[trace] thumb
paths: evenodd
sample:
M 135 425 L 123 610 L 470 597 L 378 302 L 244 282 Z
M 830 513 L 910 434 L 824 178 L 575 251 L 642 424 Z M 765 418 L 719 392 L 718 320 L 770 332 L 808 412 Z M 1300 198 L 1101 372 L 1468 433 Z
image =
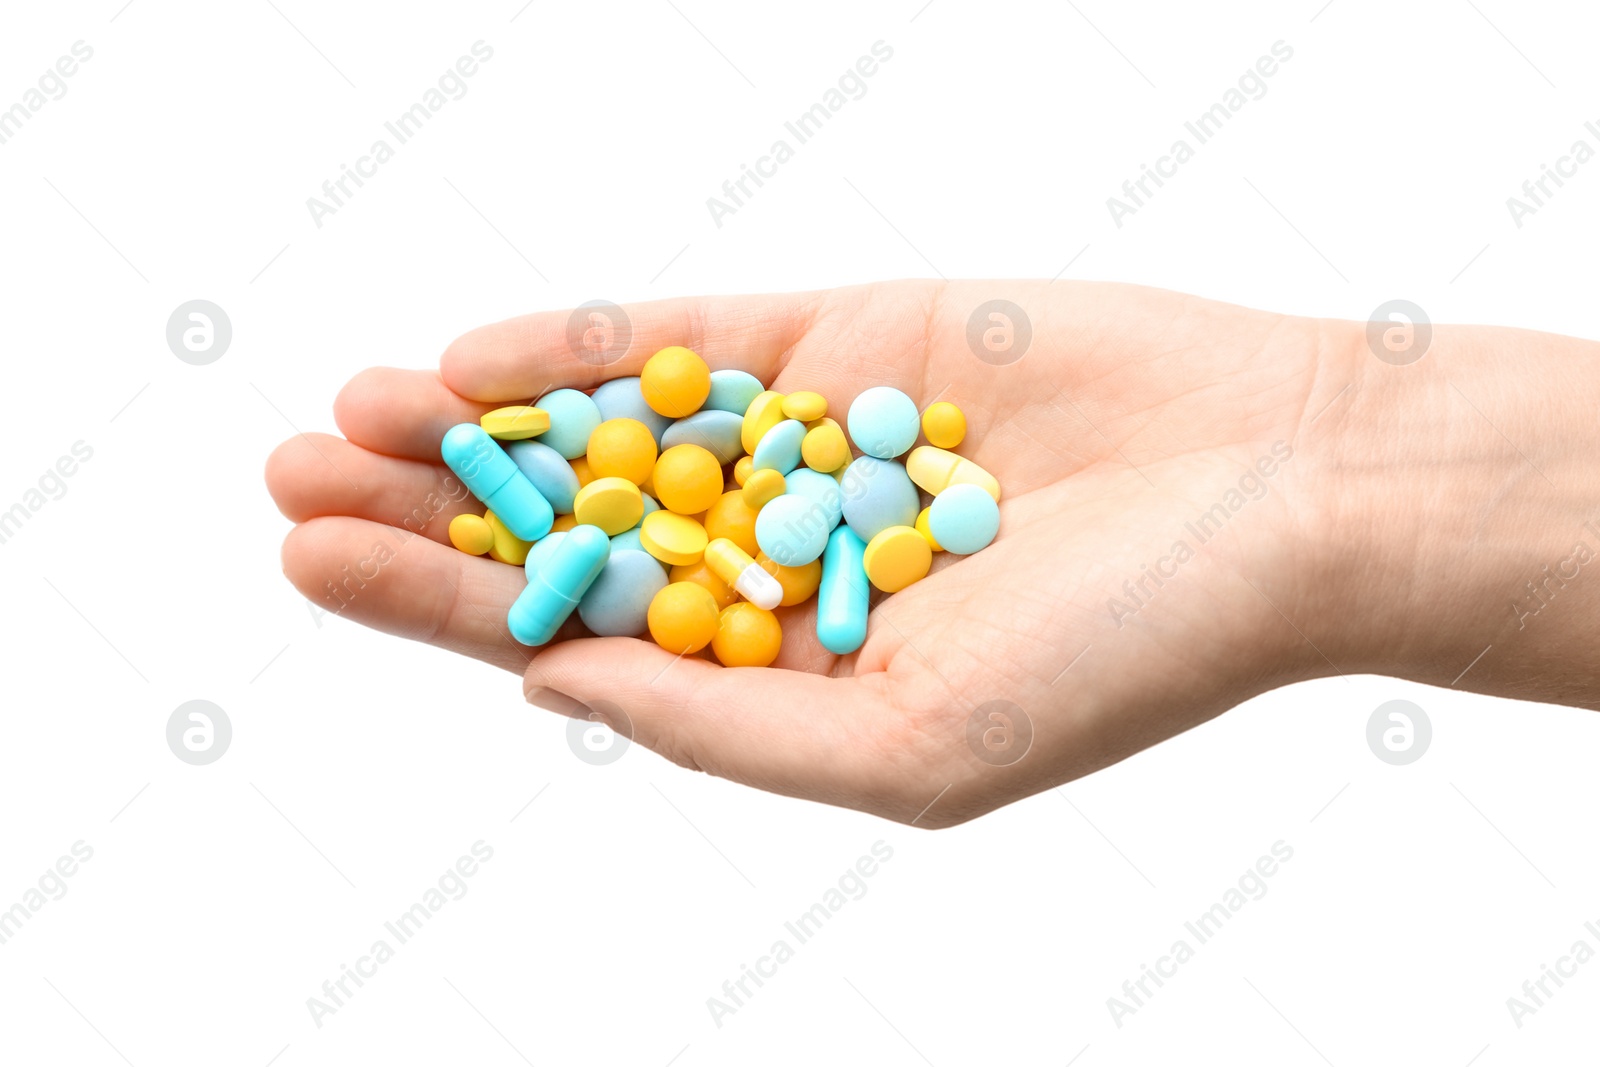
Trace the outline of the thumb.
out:
M 673 655 L 654 643 L 631 637 L 571 639 L 539 651 L 524 675 L 524 694 L 530 702 L 572 717 L 601 719 L 615 730 L 680 765 L 773 792 L 876 810 L 874 785 L 884 773 L 886 731 L 881 727 L 895 718 L 885 703 L 855 680 L 770 668 L 720 666 L 692 656 Z

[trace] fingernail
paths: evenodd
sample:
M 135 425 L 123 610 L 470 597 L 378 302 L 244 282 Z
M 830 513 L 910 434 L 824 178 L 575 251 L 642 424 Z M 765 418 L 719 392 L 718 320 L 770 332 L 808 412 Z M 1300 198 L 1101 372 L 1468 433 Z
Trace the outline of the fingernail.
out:
M 586 705 L 564 693 L 548 687 L 539 687 L 529 692 L 526 697 L 530 703 L 545 709 L 570 718 L 586 718 L 589 710 Z

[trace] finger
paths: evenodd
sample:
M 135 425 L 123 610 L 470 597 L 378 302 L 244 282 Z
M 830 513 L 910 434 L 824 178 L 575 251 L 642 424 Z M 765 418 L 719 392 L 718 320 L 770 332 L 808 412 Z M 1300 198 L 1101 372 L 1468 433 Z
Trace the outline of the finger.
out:
M 379 367 L 362 371 L 342 388 L 334 403 L 335 420 L 341 432 L 353 443 L 384 455 L 434 462 L 440 461 L 440 441 L 447 430 L 461 422 L 475 422 L 495 405 L 471 402 L 447 387 L 436 372 Z
M 386 633 L 439 646 L 512 671 L 524 671 L 533 652 L 515 641 L 506 630 L 506 611 L 526 584 L 522 569 L 464 553 L 387 525 L 349 517 L 315 518 L 290 530 L 282 549 L 283 570 L 297 589 L 317 606 Z
M 628 721 L 609 725 L 676 763 L 766 790 L 874 811 L 894 810 L 901 777 L 881 738 L 892 732 L 896 714 L 874 687 L 852 678 L 835 678 L 772 668 L 725 668 L 695 657 L 673 655 L 651 642 L 632 638 L 590 638 L 571 641 L 542 650 L 524 674 L 524 691 L 530 702 L 576 717 L 617 717 L 616 708 Z
M 638 374 L 647 358 L 663 347 L 682 344 L 698 352 L 714 369 L 736 367 L 771 382 L 787 351 L 802 338 L 822 304 L 823 294 L 683 298 L 624 306 L 625 322 L 610 322 L 613 345 L 625 334 L 628 343 L 624 352 L 585 350 L 582 341 L 587 322 L 582 309 L 536 313 L 475 329 L 452 343 L 441 358 L 441 377 L 451 390 L 478 401 L 501 402 L 538 395 L 554 387 L 592 388 L 611 378 Z
M 281 513 L 296 523 L 327 516 L 349 516 L 398 527 L 448 545 L 448 524 L 456 515 L 467 512 L 482 514 L 484 509 L 459 480 L 441 465 L 394 458 L 368 451 L 341 438 L 320 434 L 306 434 L 286 440 L 268 457 L 265 481 Z

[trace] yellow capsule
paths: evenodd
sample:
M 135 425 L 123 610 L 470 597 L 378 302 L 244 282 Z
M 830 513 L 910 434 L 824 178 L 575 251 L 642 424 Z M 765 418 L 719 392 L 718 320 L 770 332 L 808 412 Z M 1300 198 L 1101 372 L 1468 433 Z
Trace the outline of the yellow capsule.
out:
M 488 551 L 491 558 L 500 562 L 520 566 L 524 564 L 532 543 L 517 538 L 491 510 L 483 518 L 492 531 L 492 545 Z
M 755 526 L 757 512 L 746 504 L 741 490 L 731 490 L 722 494 L 717 501 L 705 512 L 702 524 L 705 528 L 708 539 L 727 538 L 748 553 L 755 553 L 758 548 L 755 536 Z
M 952 403 L 941 401 L 931 405 L 923 412 L 921 420 L 923 431 L 931 445 L 944 449 L 953 449 L 961 443 L 965 436 L 967 427 L 965 415 L 959 407 Z
M 597 526 L 609 536 L 614 536 L 638 525 L 643 514 L 643 498 L 637 485 L 627 479 L 615 476 L 598 478 L 579 490 L 574 499 L 574 515 L 577 523 Z
M 767 667 L 775 661 L 781 648 L 782 632 L 780 623 L 772 613 L 752 603 L 739 603 L 723 609 L 719 616 L 718 627 L 711 641 L 712 652 L 725 667 Z
M 550 416 L 545 410 L 532 406 L 519 405 L 499 408 L 480 416 L 480 424 L 483 430 L 492 437 L 503 440 L 518 440 L 530 438 L 546 432 L 550 426 Z
M 702 358 L 690 349 L 680 346 L 671 346 L 658 351 L 646 361 L 641 372 L 640 390 L 647 405 L 658 414 L 674 419 L 687 417 L 700 409 L 710 393 L 710 370 Z
M 786 487 L 785 476 L 772 468 L 757 471 L 753 471 L 747 479 L 741 491 L 745 504 L 754 511 L 758 512 L 766 504 L 784 494 Z
M 935 496 L 951 485 L 962 484 L 977 484 L 998 502 L 1000 498 L 999 482 L 985 469 L 968 459 L 934 446 L 919 446 L 911 451 L 905 461 L 906 470 L 913 482 L 927 492 Z
M 801 450 L 802 458 L 808 467 L 822 473 L 831 473 L 845 466 L 850 456 L 850 449 L 843 430 L 836 421 L 830 418 L 822 418 L 811 424 L 802 441 Z
M 650 555 L 670 565 L 690 565 L 702 559 L 707 543 L 704 527 L 691 518 L 663 510 L 646 515 L 639 529 L 641 544 Z
M 664 650 L 682 655 L 697 652 L 711 642 L 718 629 L 720 610 L 712 594 L 700 584 L 684 581 L 670 583 L 657 592 L 647 610 L 647 626 L 652 637 Z M 652 514 L 670 514 L 665 511 Z
M 756 562 L 777 580 L 784 591 L 780 606 L 793 606 L 803 603 L 816 594 L 820 586 L 822 571 L 821 559 L 796 567 L 788 567 L 778 564 L 764 553 L 757 553 Z
M 781 405 L 781 410 L 786 418 L 808 423 L 823 417 L 827 410 L 827 400 L 818 393 L 809 391 L 801 391 L 785 395 Z
M 489 552 L 494 542 L 494 532 L 484 517 L 469 512 L 455 516 L 451 521 L 448 528 L 449 539 L 457 549 L 470 555 L 480 556 Z
M 704 551 L 704 561 L 714 574 L 755 605 L 768 611 L 779 606 L 784 596 L 784 589 L 771 574 L 764 569 L 743 549 L 725 537 L 709 541 Z
M 903 589 L 926 576 L 931 566 L 932 550 L 927 540 L 911 526 L 892 526 L 880 532 L 867 544 L 863 558 L 863 565 L 868 578 L 875 587 L 885 592 L 892 593 Z
M 649 428 L 637 420 L 626 418 L 613 418 L 603 422 L 591 432 L 587 448 L 588 465 L 596 478 L 613 477 L 625 478 L 637 487 L 651 476 L 657 459 L 658 448 Z
M 656 462 L 651 480 L 657 498 L 665 509 L 682 514 L 692 514 L 706 511 L 722 496 L 724 481 L 721 465 L 714 454 L 700 445 L 688 443 L 674 446 L 661 453 Z
M 939 552 L 944 550 L 932 533 L 929 523 L 929 518 L 931 507 L 923 507 L 919 513 L 915 522 L 915 528 L 928 542 L 932 551 Z
M 733 474 L 735 483 L 741 487 L 745 484 L 753 468 L 753 456 L 747 455 L 738 459 L 734 465 Z
M 785 418 L 782 408 L 784 394 L 768 390 L 757 395 L 746 410 L 741 430 L 741 443 L 746 453 L 753 455 L 762 437 Z

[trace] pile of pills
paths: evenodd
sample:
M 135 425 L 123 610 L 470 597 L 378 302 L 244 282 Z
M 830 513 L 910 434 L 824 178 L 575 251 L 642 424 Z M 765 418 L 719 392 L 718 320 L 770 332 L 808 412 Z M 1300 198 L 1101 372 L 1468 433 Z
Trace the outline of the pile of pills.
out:
M 594 636 L 649 636 L 670 653 L 691 655 L 707 647 L 726 666 L 767 666 L 778 656 L 783 632 L 773 609 L 817 598 L 816 630 L 821 645 L 839 655 L 856 651 L 865 640 L 870 589 L 897 592 L 928 575 L 934 553 L 971 554 L 989 545 L 999 530 L 999 484 L 986 470 L 953 451 L 966 437 L 966 417 L 955 404 L 938 401 L 920 413 L 910 397 L 893 387 L 869 387 L 853 400 L 842 427 L 817 392 L 779 394 L 743 370 L 713 370 L 687 347 L 668 347 L 650 357 L 639 376 L 609 380 L 591 393 L 559 389 L 526 406 L 503 407 L 450 429 L 442 439 L 442 460 L 487 508 L 485 515 L 458 514 L 448 528 L 457 549 L 525 568 L 528 584 L 509 611 L 507 626 L 515 640 L 534 647 L 549 641 L 574 612 Z

